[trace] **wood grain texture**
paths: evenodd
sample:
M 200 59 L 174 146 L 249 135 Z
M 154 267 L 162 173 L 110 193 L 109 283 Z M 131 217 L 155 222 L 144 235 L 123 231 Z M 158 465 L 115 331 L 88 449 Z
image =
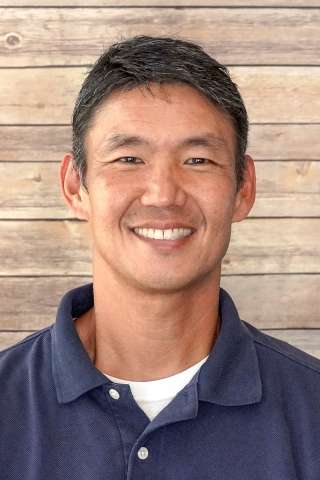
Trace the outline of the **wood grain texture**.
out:
M 221 286 L 230 294 L 234 301 L 239 312 L 241 318 L 260 329 L 272 329 L 287 328 L 295 329 L 320 328 L 320 275 L 312 275 L 304 274 L 296 275 L 237 275 L 223 276 L 221 280 Z
M 257 188 L 257 193 L 255 205 L 250 213 L 249 217 L 319 217 L 320 205 L 320 162 L 304 161 L 296 161 L 278 162 L 266 161 L 264 162 L 256 162 Z
M 320 359 L 320 330 L 284 330 L 275 330 L 265 331 L 265 333 L 280 340 L 284 341 L 315 357 Z
M 60 163 L 42 163 L 38 162 L 32 163 L 12 163 L 0 163 L 0 175 L 3 181 L 3 187 L 0 192 L 0 218 L 5 219 L 65 219 L 70 218 L 74 219 L 74 216 L 69 209 L 63 199 L 59 178 L 59 169 Z
M 0 126 L 0 161 L 39 161 L 43 162 L 50 161 L 61 161 L 64 154 L 72 148 L 72 135 L 71 126 L 55 126 L 49 125 L 47 126 L 8 126 Z
M 230 72 L 233 79 L 238 86 L 244 100 L 249 116 L 251 123 L 319 123 L 320 119 L 319 109 L 320 103 L 320 67 L 262 67 L 234 67 L 230 68 Z
M 248 152 L 255 160 L 320 160 L 320 124 L 251 124 L 250 128 Z M 63 154 L 72 148 L 71 143 L 72 134 L 70 126 L 48 125 L 40 126 L 0 126 L 0 161 L 38 161 L 43 162 L 50 161 L 61 161 Z
M 320 124 L 278 124 L 274 125 L 266 124 L 251 124 L 249 134 L 249 140 L 248 153 L 256 160 L 320 160 Z
M 0 83 L 2 87 L 0 91 L 0 124 L 70 124 L 71 117 L 76 97 L 83 81 L 87 69 L 81 68 L 41 68 L 37 69 L 31 68 L 21 70 L 13 69 L 0 69 Z
M 320 41 L 320 9 L 224 8 L 202 8 L 192 9 L 152 8 L 93 8 L 80 9 L 65 8 L 21 9 L 0 8 L 1 27 L 0 34 L 4 41 L 0 43 L 0 66 L 10 67 L 69 65 L 79 66 L 92 63 L 106 47 L 115 42 L 122 36 L 127 37 L 140 34 L 151 35 L 177 36 L 199 43 L 211 55 L 224 64 L 231 65 L 283 65 L 320 65 L 318 49 Z
M 0 270 L 0 275 L 20 276 L 25 275 L 91 275 L 91 252 L 90 231 L 86 222 L 74 221 L 38 221 L 34 222 L 22 221 L 0 221 L 0 262 L 2 266 Z
M 223 261 L 223 273 L 228 275 L 235 274 L 296 273 L 320 273 L 320 219 L 277 219 L 249 219 L 233 225 L 233 233 L 228 253 Z M 88 224 L 84 222 L 74 221 L 0 221 L 0 275 L 8 276 L 71 275 L 91 275 L 91 236 Z
M 257 193 L 256 202 L 249 216 L 254 217 L 318 217 L 320 205 L 320 162 L 310 161 L 291 161 L 279 162 L 266 161 L 256 162 L 257 182 Z M 59 181 L 59 169 L 60 163 L 33 162 L 9 163 L 1 162 L 0 167 L 0 176 L 2 180 L 2 188 L 0 192 L 0 219 L 74 219 L 73 214 L 68 208 L 63 199 Z
M 316 7 L 320 6 L 320 0 L 93 0 L 90 6 L 101 7 L 136 7 L 140 6 L 147 7 L 163 7 L 165 6 L 176 7 L 244 7 L 248 6 L 255 7 Z M 80 7 L 88 7 L 88 0 L 4 0 L 0 0 L 0 6 L 11 7 L 28 7 L 32 6 L 41 7 Z
M 274 219 L 247 219 L 240 223 L 234 224 L 229 250 L 223 261 L 223 273 L 228 274 L 304 273 L 320 273 L 320 219 Z
M 320 67 L 231 67 L 230 72 L 233 79 L 238 85 L 244 99 L 251 123 L 320 123 Z M 47 125 L 58 124 L 69 124 L 75 100 L 84 78 L 85 69 L 81 68 L 54 68 L 0 69 L 0 83 L 2 87 L 0 91 L 0 124 L 4 125 L 13 124 L 42 124 Z
M 0 330 L 38 330 L 52 324 L 55 320 L 58 305 L 62 297 L 70 290 L 79 286 L 92 282 L 92 277 L 88 276 L 77 277 L 69 276 L 61 277 L 14 277 L 8 278 L 0 277 Z
M 28 332 L 22 331 L 14 332 L 0 331 L 0 351 L 10 347 L 23 340 L 33 332 Z
M 317 358 L 320 358 L 320 330 L 272 330 L 270 331 L 265 331 L 266 334 L 284 341 Z M 6 332 L 0 331 L 0 350 L 10 347 L 23 340 L 33 332 Z

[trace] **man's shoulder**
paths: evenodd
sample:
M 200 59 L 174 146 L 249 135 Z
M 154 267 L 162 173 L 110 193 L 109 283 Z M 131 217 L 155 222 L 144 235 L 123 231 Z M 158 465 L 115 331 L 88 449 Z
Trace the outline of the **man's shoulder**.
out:
M 25 363 L 29 362 L 33 356 L 39 356 L 40 350 L 46 351 L 50 345 L 51 342 L 50 335 L 51 326 L 50 326 L 29 335 L 25 338 L 17 343 L 4 349 L 0 351 L 0 370 L 6 365 L 11 364 L 11 366 L 14 366 L 14 360 L 19 361 L 20 367 Z
M 315 357 L 284 341 L 271 336 L 253 326 L 243 320 L 243 322 L 249 330 L 255 343 L 258 354 L 269 362 L 275 362 L 281 369 L 281 365 L 285 369 L 291 368 L 295 370 L 301 370 L 306 369 L 314 373 L 314 375 L 320 379 L 320 359 Z

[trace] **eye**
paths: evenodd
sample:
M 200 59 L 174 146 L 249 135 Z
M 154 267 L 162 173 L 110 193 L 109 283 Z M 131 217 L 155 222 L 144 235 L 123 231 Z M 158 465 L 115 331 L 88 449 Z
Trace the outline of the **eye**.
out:
M 192 164 L 196 165 L 203 164 L 205 162 L 211 162 L 211 161 L 205 158 L 200 158 L 197 157 L 189 159 L 188 162 L 191 160 L 193 162 Z
M 135 157 L 122 157 L 116 160 L 117 161 L 121 163 L 137 163 L 134 161 L 139 160 L 141 163 L 141 160 L 139 158 Z

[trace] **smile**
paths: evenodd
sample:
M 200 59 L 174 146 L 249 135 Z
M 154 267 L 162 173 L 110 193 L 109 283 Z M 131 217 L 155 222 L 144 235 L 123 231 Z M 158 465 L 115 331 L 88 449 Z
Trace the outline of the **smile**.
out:
M 161 230 L 149 228 L 135 228 L 133 231 L 138 235 L 147 238 L 158 240 L 178 240 L 182 238 L 186 238 L 194 232 L 192 229 L 177 228 L 175 229 Z

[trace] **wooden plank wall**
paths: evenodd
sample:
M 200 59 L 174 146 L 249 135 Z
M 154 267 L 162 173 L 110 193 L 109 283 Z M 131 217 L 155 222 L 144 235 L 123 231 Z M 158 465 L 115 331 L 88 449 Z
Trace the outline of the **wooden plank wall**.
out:
M 0 347 L 11 345 L 29 333 L 52 323 L 59 300 L 68 289 L 91 281 L 90 235 L 86 224 L 75 220 L 62 201 L 58 179 L 59 164 L 64 152 L 70 148 L 70 120 L 73 104 L 87 68 L 107 46 L 122 36 L 138 34 L 175 35 L 196 41 L 221 62 L 227 65 L 246 102 L 251 123 L 249 152 L 256 161 L 258 180 L 257 202 L 249 218 L 235 227 L 229 251 L 224 261 L 222 285 L 234 298 L 243 319 L 270 333 L 320 357 L 320 242 L 320 116 L 320 0 L 164 0 L 95 0 L 90 3 L 84 0 L 0 0 L 0 178 Z

